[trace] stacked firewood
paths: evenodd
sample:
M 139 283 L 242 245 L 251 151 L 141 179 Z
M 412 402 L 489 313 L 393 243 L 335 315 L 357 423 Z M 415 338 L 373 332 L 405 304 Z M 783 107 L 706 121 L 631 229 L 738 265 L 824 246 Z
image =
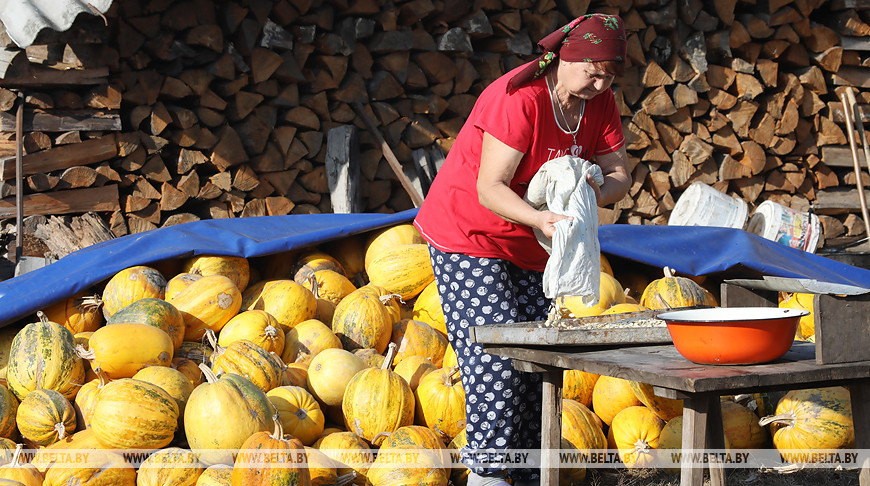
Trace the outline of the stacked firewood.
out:
M 601 213 L 601 223 L 664 224 L 683 190 L 697 180 L 745 200 L 753 208 L 768 199 L 802 210 L 823 201 L 827 237 L 856 235 L 864 228 L 848 195 L 834 191 L 855 186 L 838 89 L 855 85 L 860 105 L 870 103 L 866 36 L 870 33 L 862 0 L 770 0 L 763 2 L 680 0 L 570 0 L 558 3 L 545 0 L 415 0 L 392 2 L 377 0 L 219 0 L 150 1 L 116 0 L 104 19 L 82 16 L 70 32 L 42 34 L 24 54 L 6 39 L 11 61 L 0 90 L 2 168 L 2 218 L 14 217 L 14 124 L 18 92 L 25 93 L 25 214 L 100 214 L 116 236 L 199 219 L 332 212 L 327 143 L 331 129 L 351 125 L 357 137 L 362 212 L 396 212 L 414 205 L 386 157 L 393 154 L 423 193 L 481 91 L 493 79 L 536 56 L 535 41 L 584 12 L 619 13 L 629 30 L 629 69 L 614 85 L 628 145 L 634 183 L 627 197 Z M 372 133 L 363 116 L 375 121 L 379 134 Z

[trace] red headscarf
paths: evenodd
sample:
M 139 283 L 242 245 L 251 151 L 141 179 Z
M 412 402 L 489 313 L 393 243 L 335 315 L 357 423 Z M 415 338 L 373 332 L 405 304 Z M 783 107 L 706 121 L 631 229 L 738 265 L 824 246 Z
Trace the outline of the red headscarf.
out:
M 507 91 L 517 88 L 534 79 L 543 75 L 556 57 L 560 57 L 565 61 L 576 62 L 621 61 L 625 59 L 627 47 L 624 23 L 619 16 L 600 14 L 587 14 L 576 19 L 542 39 L 538 44 L 543 54 L 523 69 L 508 82 Z

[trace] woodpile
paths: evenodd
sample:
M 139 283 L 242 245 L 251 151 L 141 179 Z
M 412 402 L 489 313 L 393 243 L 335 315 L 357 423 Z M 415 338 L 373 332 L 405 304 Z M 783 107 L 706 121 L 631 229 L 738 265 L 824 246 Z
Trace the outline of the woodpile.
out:
M 25 215 L 98 213 L 116 236 L 199 219 L 330 212 L 336 207 L 365 212 L 394 212 L 414 207 L 405 176 L 423 195 L 483 87 L 500 75 L 535 56 L 535 41 L 586 11 L 621 14 L 629 32 L 629 70 L 613 84 L 628 144 L 634 184 L 625 199 L 600 212 L 602 223 L 664 224 L 682 191 L 696 180 L 748 201 L 750 210 L 767 199 L 804 211 L 817 204 L 828 239 L 863 234 L 863 224 L 848 193 L 856 186 L 838 90 L 855 85 L 866 123 L 870 118 L 870 42 L 866 0 L 769 0 L 765 2 L 645 0 L 568 1 L 494 0 L 413 0 L 387 3 L 379 0 L 221 0 L 151 1 L 116 0 L 105 18 L 81 16 L 69 32 L 42 32 L 35 45 L 21 51 L 7 37 L 0 60 L 5 75 L 0 81 L 0 175 L 0 218 L 14 218 L 15 110 L 19 91 L 25 101 Z M 336 163 L 354 172 L 360 194 L 345 194 L 347 201 L 331 201 L 337 190 L 354 191 L 352 185 L 335 181 Z M 358 114 L 355 104 L 377 125 L 378 133 Z

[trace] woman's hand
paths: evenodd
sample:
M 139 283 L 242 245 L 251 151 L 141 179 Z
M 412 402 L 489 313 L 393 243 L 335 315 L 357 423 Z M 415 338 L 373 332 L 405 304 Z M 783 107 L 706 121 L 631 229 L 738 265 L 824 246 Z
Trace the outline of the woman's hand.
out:
M 571 217 L 554 213 L 550 211 L 539 211 L 540 217 L 539 215 L 540 220 L 537 227 L 546 237 L 552 239 L 555 232 L 555 223 L 559 221 L 567 219 L 569 220 L 573 219 Z
M 586 175 L 586 180 L 589 185 L 593 189 L 595 196 L 596 204 L 600 205 L 601 195 L 601 190 L 599 185 L 595 182 L 593 177 L 590 173 Z

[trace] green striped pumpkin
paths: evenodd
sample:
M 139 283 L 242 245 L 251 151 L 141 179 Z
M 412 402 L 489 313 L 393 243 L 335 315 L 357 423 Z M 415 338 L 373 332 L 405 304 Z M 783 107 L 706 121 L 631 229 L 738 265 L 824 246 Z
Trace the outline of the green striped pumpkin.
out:
M 172 339 L 174 349 L 178 349 L 183 341 L 185 330 L 184 319 L 180 311 L 167 301 L 155 298 L 146 298 L 136 301 L 126 306 L 107 319 L 107 325 L 122 323 L 136 323 L 149 325 L 159 328 L 167 333 Z
M 9 389 L 4 386 L 0 386 L 0 438 L 6 438 L 10 439 L 16 434 L 16 420 L 17 410 L 19 406 L 19 401 L 13 393 Z
M 407 244 L 397 246 L 383 251 L 367 265 L 367 271 L 371 284 L 386 288 L 389 292 L 401 295 L 403 300 L 408 301 L 419 295 L 430 282 L 435 281 L 427 244 Z
M 73 400 L 85 378 L 85 369 L 81 358 L 76 354 L 73 335 L 61 325 L 47 320 L 40 311 L 40 321 L 26 325 L 14 338 L 10 350 L 10 356 L 7 372 L 7 381 L 9 388 L 19 400 L 23 400 L 32 391 L 40 388 L 56 390 L 69 400 Z
M 76 428 L 76 416 L 74 408 L 66 398 L 55 390 L 38 389 L 27 395 L 18 408 L 16 419 L 19 430 L 24 438 L 42 446 L 47 446 L 54 443 L 75 432 Z
M 694 281 L 685 277 L 675 276 L 673 270 L 668 267 L 664 267 L 664 277 L 653 281 L 645 288 L 640 301 L 640 305 L 652 309 L 662 309 L 695 306 L 699 305 L 718 306 L 716 298 L 708 291 Z
M 98 442 L 107 448 L 124 449 L 157 449 L 168 445 L 172 440 L 178 426 L 179 408 L 174 398 L 157 385 L 130 378 L 123 378 L 108 383 L 99 392 L 91 417 L 91 427 Z
M 136 301 L 145 298 L 156 298 L 163 299 L 165 295 L 166 280 L 160 272 L 153 268 L 145 266 L 133 266 L 116 273 L 109 281 L 104 289 L 102 296 L 104 316 L 108 319 L 116 312 Z

